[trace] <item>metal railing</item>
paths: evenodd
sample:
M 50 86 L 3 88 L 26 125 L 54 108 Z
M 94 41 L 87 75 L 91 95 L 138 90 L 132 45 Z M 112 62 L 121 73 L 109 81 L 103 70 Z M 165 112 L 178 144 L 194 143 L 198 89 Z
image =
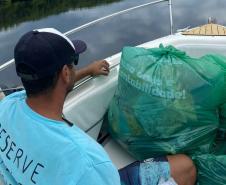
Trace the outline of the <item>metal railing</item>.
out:
M 169 7 L 170 25 L 170 34 L 173 34 L 174 25 L 173 23 L 172 6 L 172 0 L 158 0 L 154 1 L 140 5 L 129 8 L 115 13 L 102 17 L 93 21 L 87 23 L 83 25 L 73 29 L 69 31 L 64 33 L 67 37 L 68 36 L 75 33 L 87 28 L 91 26 L 99 23 L 111 18 L 127 13 L 138 9 L 146 7 L 151 5 L 158 4 L 164 2 L 168 2 Z M 14 59 L 11 59 L 11 60 L 7 62 L 0 66 L 0 72 L 14 64 Z M 91 77 L 89 77 L 85 79 L 78 84 L 75 85 L 74 89 L 77 88 L 91 79 L 93 78 Z M 6 89 L 2 89 L 0 92 L 4 92 L 5 90 Z M 11 88 L 9 88 L 7 90 L 8 92 Z M 13 89 L 11 90 L 15 90 L 15 88 L 12 88 Z M 113 67 L 112 65 L 111 68 Z
M 120 11 L 106 16 L 95 20 L 78 27 L 69 31 L 65 33 L 63 33 L 67 36 L 82 30 L 98 23 L 110 18 L 124 14 L 134 10 L 142 8 L 148 6 L 164 2 L 168 1 L 169 3 L 170 19 L 170 34 L 173 34 L 173 24 L 172 7 L 172 0 L 156 0 L 158 1 L 154 1 L 137 6 Z

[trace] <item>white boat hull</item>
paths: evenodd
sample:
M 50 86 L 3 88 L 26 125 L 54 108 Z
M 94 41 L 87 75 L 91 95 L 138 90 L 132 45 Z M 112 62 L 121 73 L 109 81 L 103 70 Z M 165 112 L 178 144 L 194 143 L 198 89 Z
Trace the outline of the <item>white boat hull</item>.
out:
M 106 59 L 113 67 L 108 77 L 101 76 L 99 77 L 93 78 L 77 88 L 71 92 L 66 101 L 64 107 L 64 113 L 67 119 L 74 123 L 89 134 L 89 135 L 95 139 L 97 139 L 103 121 L 103 117 L 107 110 L 110 102 L 114 94 L 117 84 L 118 74 L 119 70 L 119 66 L 121 53 L 115 55 Z M 213 53 L 221 54 L 226 55 L 226 36 L 186 36 L 179 34 L 175 34 L 152 41 L 143 44 L 137 47 L 151 48 L 158 47 L 162 43 L 164 46 L 171 45 L 175 46 L 177 48 L 187 52 L 187 54 L 193 57 L 200 57 L 206 54 Z M 104 146 L 115 165 L 119 168 L 123 167 L 136 160 L 131 156 L 116 143 L 111 139 L 104 145 Z

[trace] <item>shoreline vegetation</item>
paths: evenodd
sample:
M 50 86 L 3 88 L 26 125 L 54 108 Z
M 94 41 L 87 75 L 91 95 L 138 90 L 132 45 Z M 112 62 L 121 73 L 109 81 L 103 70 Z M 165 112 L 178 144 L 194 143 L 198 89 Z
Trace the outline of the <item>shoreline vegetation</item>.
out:
M 77 1 L 71 0 L 2 0 L 4 1 L 0 1 L 0 30 L 6 29 L 19 24 L 26 21 L 34 21 L 48 16 L 55 15 L 71 10 L 85 8 L 90 8 L 94 7 L 98 5 L 103 5 L 121 1 L 122 0 L 75 0 Z

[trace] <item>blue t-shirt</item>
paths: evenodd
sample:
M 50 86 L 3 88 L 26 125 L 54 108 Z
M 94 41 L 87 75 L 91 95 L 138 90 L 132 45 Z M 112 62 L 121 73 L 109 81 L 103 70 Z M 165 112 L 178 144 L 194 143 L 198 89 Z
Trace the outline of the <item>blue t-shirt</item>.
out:
M 24 91 L 21 91 L 4 98 L 0 103 L 0 173 L 8 184 L 37 185 L 120 185 L 120 180 L 118 172 L 112 163 L 107 154 L 101 146 L 76 126 L 70 127 L 64 122 L 52 120 L 44 117 L 33 111 L 26 103 L 26 95 Z

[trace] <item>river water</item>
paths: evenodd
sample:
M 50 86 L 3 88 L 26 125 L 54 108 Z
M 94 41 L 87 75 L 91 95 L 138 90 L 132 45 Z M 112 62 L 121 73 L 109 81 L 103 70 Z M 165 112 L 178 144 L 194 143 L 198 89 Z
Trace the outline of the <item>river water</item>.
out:
M 150 0 L 77 0 L 38 0 L 23 1 L 15 0 L 4 0 L 0 2 L 0 65 L 12 58 L 14 47 L 20 37 L 28 31 L 39 28 L 49 27 L 53 27 L 63 32 L 65 32 L 73 28 L 93 20 L 112 13 L 144 3 L 151 2 Z M 164 36 L 169 34 L 170 30 L 168 4 L 165 2 L 160 4 L 151 6 L 113 18 L 75 34 L 69 36 L 73 39 L 77 38 L 83 40 L 87 43 L 88 47 L 87 51 L 80 58 L 79 68 L 86 65 L 94 60 L 105 58 L 121 51 L 124 46 L 133 46 Z M 226 0 L 173 0 L 174 31 L 189 26 L 193 27 L 207 23 L 208 17 L 213 17 L 217 19 L 217 23 L 226 25 L 226 18 L 225 14 Z M 11 67 L 0 72 L 0 86 L 3 84 L 12 87 L 21 83 L 16 76 L 14 66 Z

